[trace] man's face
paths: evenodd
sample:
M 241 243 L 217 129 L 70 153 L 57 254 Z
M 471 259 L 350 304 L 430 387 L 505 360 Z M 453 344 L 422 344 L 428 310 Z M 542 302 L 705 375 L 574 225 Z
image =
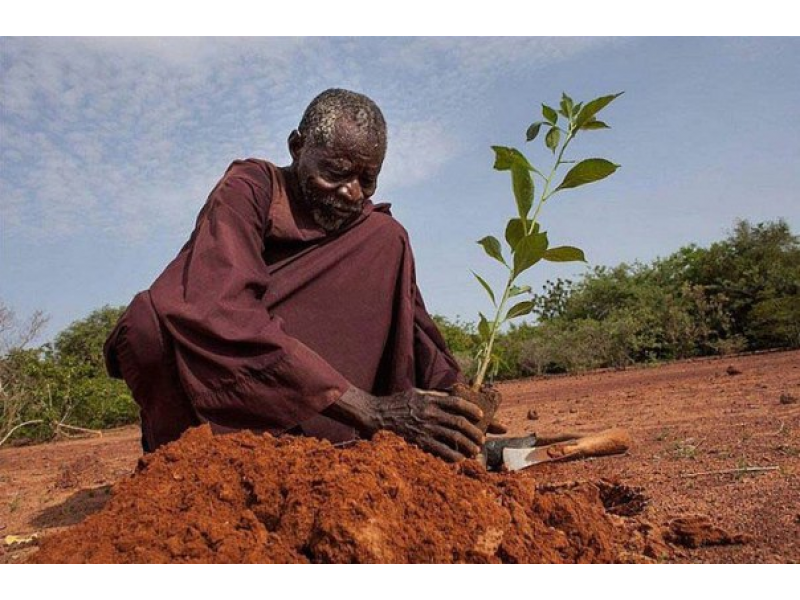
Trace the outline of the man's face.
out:
M 375 136 L 361 130 L 347 122 L 341 122 L 336 125 L 332 142 L 326 146 L 316 145 L 311 140 L 295 139 L 294 145 L 290 137 L 290 149 L 295 162 L 295 171 L 302 194 L 310 206 L 312 215 L 316 223 L 328 232 L 337 231 L 351 222 L 361 214 L 365 201 L 375 193 L 384 155 L 383 147 L 376 141 Z

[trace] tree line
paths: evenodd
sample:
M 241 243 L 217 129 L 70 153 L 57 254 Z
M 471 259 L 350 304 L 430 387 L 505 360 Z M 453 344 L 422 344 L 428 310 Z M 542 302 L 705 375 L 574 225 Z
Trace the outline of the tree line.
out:
M 746 221 L 737 222 L 728 237 L 705 248 L 689 245 L 664 258 L 647 263 L 621 264 L 614 267 L 596 267 L 576 281 L 561 279 L 551 281 L 530 298 L 535 307 L 531 319 L 502 331 L 497 340 L 491 378 L 505 379 L 552 373 L 569 373 L 604 367 L 624 368 L 630 364 L 767 349 L 800 347 L 800 241 L 784 220 L 753 225 Z M 81 429 L 103 429 L 137 422 L 139 412 L 124 383 L 106 376 L 102 353 L 103 343 L 126 307 L 101 307 L 59 333 L 52 342 L 31 348 L 31 342 L 47 320 L 39 313 L 20 323 L 11 309 L 0 303 L 0 444 L 43 440 L 80 433 Z M 480 342 L 476 323 L 433 316 L 447 342 L 468 375 L 474 374 Z
M 532 295 L 534 318 L 520 325 L 512 325 L 498 340 L 493 374 L 497 380 L 550 373 L 567 373 L 607 367 L 623 368 L 631 364 L 777 348 L 800 348 L 800 241 L 784 220 L 755 224 L 739 220 L 727 238 L 703 248 L 693 244 L 649 263 L 622 264 L 612 267 L 596 267 L 576 281 L 561 279 L 549 281 L 538 294 Z M 436 321 L 467 374 L 474 370 L 474 354 L 480 346 L 474 323 L 437 316 Z
M 0 304 L 0 446 L 15 441 L 39 441 L 85 434 L 84 429 L 99 430 L 137 422 L 138 410 L 123 382 L 108 377 L 105 370 L 102 348 L 105 340 L 126 307 L 105 306 L 92 312 L 89 316 L 73 323 L 50 342 L 37 347 L 28 347 L 31 340 L 47 321 L 40 312 L 27 321 L 21 323 L 10 308 Z

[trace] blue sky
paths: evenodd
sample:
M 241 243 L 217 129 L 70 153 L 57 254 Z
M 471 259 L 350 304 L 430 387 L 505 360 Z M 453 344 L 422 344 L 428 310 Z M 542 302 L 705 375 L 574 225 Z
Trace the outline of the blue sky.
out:
M 563 90 L 578 101 L 625 90 L 602 114 L 613 129 L 585 134 L 572 145 L 573 158 L 601 156 L 623 165 L 610 179 L 554 197 L 541 217 L 553 245 L 580 245 L 591 265 L 653 260 L 691 242 L 706 244 L 724 237 L 738 217 L 758 221 L 783 218 L 800 234 L 800 40 L 791 38 L 558 38 L 262 38 L 256 39 L 0 38 L 0 299 L 23 317 L 40 308 L 52 317 L 45 339 L 98 306 L 126 304 L 137 291 L 147 288 L 189 236 L 197 211 L 231 160 L 252 156 L 287 164 L 286 138 L 312 97 L 327 87 L 344 87 L 367 93 L 381 106 L 389 124 L 389 151 L 375 199 L 388 202 L 411 235 L 421 289 L 431 312 L 471 320 L 490 307 L 470 268 L 498 283 L 502 274 L 474 241 L 490 233 L 499 236 L 515 208 L 507 174 L 493 171 L 491 145 L 517 145 L 537 164 L 550 164 L 541 144 L 525 145 L 524 129 L 541 116 L 540 103 L 556 104 Z M 525 282 L 537 289 L 549 278 L 578 275 L 586 267 L 546 264 L 531 270 Z

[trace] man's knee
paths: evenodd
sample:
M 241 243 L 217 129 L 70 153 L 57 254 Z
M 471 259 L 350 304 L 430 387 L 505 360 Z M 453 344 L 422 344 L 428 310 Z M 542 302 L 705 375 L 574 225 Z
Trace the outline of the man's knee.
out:
M 165 329 L 161 326 L 148 292 L 142 292 L 134 298 L 109 338 L 105 347 L 107 366 L 111 375 L 124 379 L 141 411 L 143 438 L 143 451 L 153 451 L 162 444 L 177 439 L 186 429 L 199 423 L 181 384 L 176 365 L 174 346 Z
M 111 376 L 124 379 L 134 392 L 142 375 L 146 376 L 163 367 L 169 362 L 168 352 L 163 333 L 147 290 L 136 295 L 108 339 L 104 348 L 107 370 Z

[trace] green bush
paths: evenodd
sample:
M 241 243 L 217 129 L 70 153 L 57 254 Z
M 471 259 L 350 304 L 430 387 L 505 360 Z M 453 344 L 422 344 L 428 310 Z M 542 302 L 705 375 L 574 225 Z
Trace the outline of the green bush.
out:
M 747 328 L 748 336 L 754 346 L 763 348 L 768 347 L 800 347 L 800 294 L 784 297 L 767 299 L 754 304 L 748 316 Z
M 457 317 L 454 321 L 440 315 L 432 315 L 433 320 L 442 334 L 446 342 L 448 347 L 454 354 L 458 354 L 462 353 L 471 354 L 476 350 L 478 343 L 478 339 L 475 324 L 463 321 Z
M 496 376 L 502 379 L 556 372 L 572 372 L 601 367 L 623 368 L 637 362 L 666 360 L 777 347 L 800 347 L 800 242 L 783 221 L 753 225 L 741 220 L 727 238 L 704 249 L 692 244 L 650 264 L 621 264 L 615 267 L 597 267 L 575 282 L 560 279 L 546 284 L 541 293 L 532 297 L 536 323 L 515 324 L 498 336 L 495 344 Z M 474 325 L 437 317 L 447 340 L 465 366 L 472 367 L 471 352 L 478 346 Z
M 2 384 L 2 412 L 0 416 L 0 440 L 21 423 L 30 423 L 15 430 L 9 439 L 20 441 L 39 441 L 49 439 L 59 434 L 68 435 L 76 431 L 70 428 L 103 429 L 137 422 L 138 410 L 123 382 L 109 378 L 105 372 L 102 350 L 103 343 L 124 309 L 104 307 L 93 312 L 86 318 L 75 322 L 57 336 L 55 342 L 35 349 L 13 348 L 0 358 L 0 380 Z

